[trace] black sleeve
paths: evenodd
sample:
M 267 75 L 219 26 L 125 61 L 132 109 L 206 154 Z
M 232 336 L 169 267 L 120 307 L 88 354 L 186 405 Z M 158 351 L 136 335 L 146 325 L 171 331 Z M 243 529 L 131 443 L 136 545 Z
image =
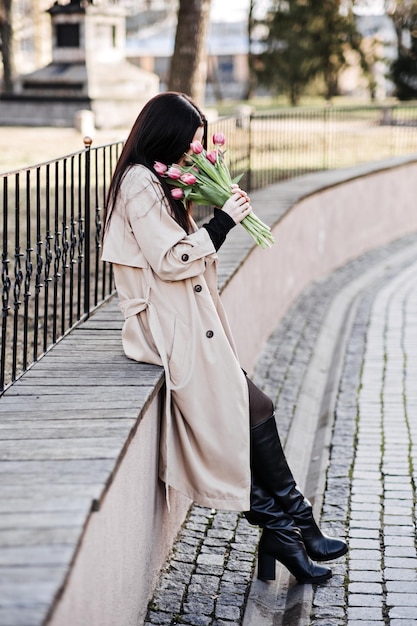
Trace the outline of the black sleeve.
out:
M 216 250 L 217 251 L 224 242 L 228 233 L 236 224 L 231 216 L 220 209 L 214 208 L 214 216 L 207 224 L 203 224 L 203 227 L 206 228 Z

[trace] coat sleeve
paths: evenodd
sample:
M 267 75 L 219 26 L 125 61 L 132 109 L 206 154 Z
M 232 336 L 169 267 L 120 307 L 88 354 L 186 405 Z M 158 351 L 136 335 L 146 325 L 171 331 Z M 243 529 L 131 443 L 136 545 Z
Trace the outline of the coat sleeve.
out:
M 149 173 L 129 185 L 125 198 L 127 217 L 134 236 L 142 252 L 152 269 L 161 279 L 170 281 L 181 280 L 202 274 L 205 269 L 205 257 L 215 256 L 216 252 L 207 230 L 203 228 L 187 236 L 184 230 L 171 216 L 168 211 L 168 206 L 159 182 Z

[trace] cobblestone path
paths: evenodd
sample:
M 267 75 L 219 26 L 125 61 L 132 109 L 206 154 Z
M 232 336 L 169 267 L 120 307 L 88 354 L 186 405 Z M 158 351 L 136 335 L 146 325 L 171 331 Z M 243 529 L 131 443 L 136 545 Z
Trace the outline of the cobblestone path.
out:
M 348 529 L 349 553 L 344 563 L 338 565 L 338 574 L 328 586 L 315 589 L 311 626 L 417 626 L 417 562 L 415 520 L 415 482 L 417 475 L 417 264 L 413 263 L 378 282 L 362 299 L 352 331 L 337 403 L 336 418 L 322 521 L 338 519 Z

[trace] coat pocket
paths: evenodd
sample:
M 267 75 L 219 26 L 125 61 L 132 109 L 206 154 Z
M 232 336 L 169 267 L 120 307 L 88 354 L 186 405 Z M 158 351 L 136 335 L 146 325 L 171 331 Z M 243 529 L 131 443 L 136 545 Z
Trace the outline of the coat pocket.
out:
M 155 347 L 151 342 L 151 336 L 149 332 L 143 329 L 144 313 L 133 316 L 126 319 L 122 330 L 122 343 L 124 351 L 127 357 L 139 362 L 162 365 L 162 362 Z
M 174 329 L 172 347 L 168 362 L 170 379 L 173 387 L 176 388 L 184 387 L 190 376 L 193 367 L 191 346 L 192 340 L 192 330 L 189 325 L 184 322 L 180 317 L 176 316 L 174 324 Z

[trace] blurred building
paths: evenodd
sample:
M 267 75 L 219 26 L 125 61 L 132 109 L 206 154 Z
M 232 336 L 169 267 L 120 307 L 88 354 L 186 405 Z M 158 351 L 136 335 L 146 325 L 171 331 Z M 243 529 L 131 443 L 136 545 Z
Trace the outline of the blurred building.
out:
M 58 126 L 72 126 L 82 111 L 99 128 L 127 127 L 132 124 L 144 103 L 159 91 L 159 80 L 157 75 L 141 69 L 127 61 L 125 57 L 125 9 L 114 2 L 106 0 L 92 2 L 88 0 L 71 0 L 65 3 L 55 2 L 48 10 L 51 23 L 52 61 L 32 72 L 17 75 L 14 94 L 3 94 L 0 101 L 0 125 Z
M 206 93 L 206 100 L 209 102 L 226 98 L 241 99 L 245 93 L 248 79 L 248 46 L 247 25 L 246 21 L 234 22 L 227 21 L 215 23 L 211 22 L 207 42 L 208 64 L 208 73 Z M 167 11 L 156 12 L 128 17 L 127 22 L 126 57 L 133 63 L 144 69 L 157 73 L 161 81 L 161 88 L 165 88 L 168 80 L 170 61 L 174 48 L 177 19 L 175 12 Z
M 13 17 L 14 60 L 17 73 L 22 74 L 30 72 L 47 64 L 52 61 L 52 33 L 51 20 L 48 12 L 53 0 L 13 0 L 12 8 Z M 165 11 L 170 10 L 175 12 L 176 0 L 94 0 L 94 5 L 117 5 L 125 9 L 126 15 L 130 16 L 148 12 L 152 7 L 153 11 Z M 59 0 L 60 5 L 70 4 L 70 0 Z
M 393 94 L 393 84 L 388 76 L 390 63 L 396 58 L 397 51 L 395 30 L 392 20 L 384 13 L 374 14 L 357 15 L 358 28 L 363 38 L 362 45 L 367 54 L 368 60 L 374 58 L 371 69 L 373 86 L 373 95 L 376 100 L 383 100 Z M 342 94 L 359 97 L 368 96 L 370 91 L 369 82 L 362 72 L 357 53 L 351 52 L 347 55 L 351 65 L 340 74 L 339 87 Z
M 157 74 L 161 81 L 161 89 L 165 88 L 175 39 L 178 4 L 177 0 L 93 0 L 94 7 L 112 6 L 125 9 L 126 18 L 126 58 L 138 67 Z M 248 75 L 247 58 L 248 46 L 246 21 L 235 22 L 229 21 L 211 24 L 208 43 L 209 69 L 207 95 L 209 100 L 221 97 L 240 98 L 245 90 Z M 52 34 L 51 21 L 48 13 L 52 0 L 14 0 L 15 35 L 14 40 L 15 66 L 18 74 L 26 74 L 47 65 L 52 59 Z M 70 5 L 70 0 L 59 0 L 59 6 Z

